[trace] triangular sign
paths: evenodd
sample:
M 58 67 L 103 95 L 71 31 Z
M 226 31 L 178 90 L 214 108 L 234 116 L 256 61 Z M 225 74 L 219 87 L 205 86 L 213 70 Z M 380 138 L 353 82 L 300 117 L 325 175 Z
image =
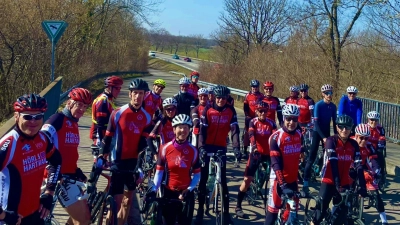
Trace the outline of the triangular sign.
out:
M 65 21 L 44 21 L 43 20 L 42 25 L 43 28 L 50 40 L 56 44 L 59 39 L 62 35 L 68 25 Z

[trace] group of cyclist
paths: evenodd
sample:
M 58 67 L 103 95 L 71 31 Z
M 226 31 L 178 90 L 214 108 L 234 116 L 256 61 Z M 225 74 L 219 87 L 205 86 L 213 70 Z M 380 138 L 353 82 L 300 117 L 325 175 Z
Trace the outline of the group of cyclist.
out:
M 225 164 L 229 132 L 233 151 L 238 162 L 249 153 L 242 183 L 239 188 L 235 211 L 238 217 L 244 217 L 242 202 L 259 164 L 266 161 L 271 164 L 270 184 L 265 224 L 275 224 L 282 201 L 281 197 L 294 198 L 297 203 L 299 161 L 305 151 L 307 156 L 304 174 L 303 191 L 308 195 L 310 174 L 320 143 L 324 146 L 324 153 L 320 192 L 321 204 L 311 224 L 320 224 L 331 201 L 340 201 L 340 192 L 351 186 L 352 182 L 358 182 L 360 196 L 367 197 L 367 189 L 376 192 L 378 197 L 378 210 L 382 224 L 387 224 L 384 207 L 375 180 L 384 175 L 383 154 L 378 150 L 386 147 L 384 128 L 379 124 L 380 114 L 374 111 L 367 113 L 368 124 L 361 123 L 362 103 L 356 97 L 358 90 L 352 85 L 347 89 L 348 95 L 341 98 L 338 109 L 332 101 L 333 87 L 327 83 L 321 87 L 322 100 L 316 103 L 308 95 L 308 84 L 289 87 L 290 95 L 282 106 L 278 98 L 273 96 L 274 84 L 267 80 L 263 85 L 264 94 L 259 91 L 260 82 L 254 79 L 250 83 L 251 90 L 245 97 L 243 107 L 245 118 L 243 137 L 243 152 L 240 147 L 240 131 L 233 99 L 230 95 L 230 89 L 221 85 L 201 89 L 197 84 L 200 74 L 195 71 L 189 77 L 179 79 L 180 90 L 175 96 L 162 100 L 161 94 L 167 83 L 161 79 L 155 80 L 151 91 L 147 82 L 139 78 L 133 80 L 129 85 L 129 103 L 117 108 L 113 101 L 119 96 L 124 80 L 116 76 L 105 78 L 105 91 L 94 100 L 90 92 L 83 88 L 74 88 L 69 94 L 69 98 L 64 109 L 44 122 L 44 114 L 47 109 L 46 99 L 36 94 L 20 96 L 14 104 L 16 127 L 0 139 L 0 152 L 2 184 L 1 194 L 0 221 L 10 225 L 43 224 L 50 210 L 56 185 L 63 177 L 91 183 L 97 174 L 92 171 L 88 180 L 77 164 L 80 139 L 78 122 L 88 107 L 92 106 L 92 124 L 90 134 L 93 144 L 100 147 L 100 153 L 95 161 L 94 170 L 109 166 L 116 172 L 112 173 L 110 193 L 116 201 L 119 225 L 126 224 L 135 188 L 143 174 L 138 165 L 138 154 L 147 147 L 152 151 L 157 162 L 153 183 L 145 197 L 149 202 L 159 197 L 191 202 L 182 210 L 175 210 L 184 206 L 175 202 L 176 207 L 166 206 L 162 211 L 165 224 L 190 224 L 193 216 L 194 206 L 194 190 L 198 186 L 198 208 L 194 224 L 202 224 L 207 191 L 208 167 L 210 160 L 209 153 L 224 152 L 222 159 Z M 70 217 L 67 224 L 90 224 L 90 214 L 87 202 L 76 198 L 83 191 L 75 184 L 65 184 L 59 196 L 59 201 Z M 229 211 L 229 194 L 226 175 L 226 167 L 221 167 L 221 181 L 224 201 L 223 210 L 225 224 L 233 224 Z M 313 127 L 311 149 L 305 149 L 303 145 L 303 127 Z M 46 190 L 41 192 L 43 177 L 46 181 Z M 160 142 L 157 147 L 153 141 L 159 138 Z M 330 135 L 331 121 L 334 135 Z M 162 196 L 156 194 L 159 190 Z

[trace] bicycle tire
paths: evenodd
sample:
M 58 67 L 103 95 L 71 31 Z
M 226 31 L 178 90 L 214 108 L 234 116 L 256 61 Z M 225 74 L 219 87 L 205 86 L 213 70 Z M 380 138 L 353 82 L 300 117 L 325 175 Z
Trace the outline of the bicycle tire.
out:
M 312 220 L 319 203 L 319 194 L 316 192 L 311 192 L 307 198 L 306 203 L 304 207 L 304 222 L 309 225 Z M 310 207 L 310 200 L 314 200 L 316 202 L 316 206 L 314 207 Z
M 363 221 L 360 219 L 356 219 L 354 222 L 355 225 L 365 225 Z
M 224 216 L 224 210 L 225 212 L 224 205 L 224 198 L 222 186 L 221 184 L 216 184 L 217 194 L 216 192 L 215 201 L 215 205 L 214 205 L 216 221 L 216 225 L 225 225 Z M 218 204 L 218 201 L 222 202 L 221 203 L 221 204 Z M 218 209 L 219 205 L 221 210 Z
M 94 205 L 90 212 L 91 216 L 91 222 L 93 223 L 95 222 L 97 217 L 99 213 L 103 202 L 106 196 L 107 195 L 103 192 L 99 192 L 96 194 L 100 196 L 98 198 L 97 196 L 95 197 L 96 201 L 92 204 Z
M 117 212 L 116 208 L 116 204 L 113 197 L 109 195 L 108 195 L 104 202 L 98 215 L 98 218 L 97 225 L 118 225 Z M 111 217 L 108 222 L 106 218 L 109 210 L 111 210 Z M 104 218 L 106 221 L 106 223 L 104 223 Z
M 353 207 L 353 212 L 356 208 L 358 211 L 355 211 L 357 218 L 362 219 L 363 217 L 364 202 L 364 198 L 360 196 L 358 197 L 357 198 L 357 207 Z

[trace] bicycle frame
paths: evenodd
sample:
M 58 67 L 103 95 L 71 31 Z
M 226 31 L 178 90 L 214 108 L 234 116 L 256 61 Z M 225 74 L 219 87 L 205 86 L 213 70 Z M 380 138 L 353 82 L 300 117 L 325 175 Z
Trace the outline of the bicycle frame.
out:
M 296 192 L 293 197 L 294 198 L 290 199 L 283 195 L 281 198 L 282 200 L 282 204 L 279 210 L 278 215 L 277 224 L 281 225 L 288 224 L 295 224 L 297 219 L 298 214 L 297 207 L 298 209 L 298 204 L 296 203 L 294 199 L 295 197 L 299 199 L 302 197 L 304 197 L 300 192 Z M 284 213 L 287 209 L 287 205 L 289 205 L 290 214 L 289 215 L 286 221 L 282 220 L 284 219 L 283 217 Z

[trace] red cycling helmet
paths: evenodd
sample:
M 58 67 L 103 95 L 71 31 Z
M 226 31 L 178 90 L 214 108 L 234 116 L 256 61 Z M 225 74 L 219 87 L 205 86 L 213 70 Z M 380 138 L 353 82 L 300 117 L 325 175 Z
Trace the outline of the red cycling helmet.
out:
M 85 104 L 90 104 L 92 101 L 93 100 L 92 95 L 87 89 L 81 88 L 75 88 L 71 90 L 68 96 L 72 99 L 72 100 L 81 102 Z
M 16 112 L 33 111 L 38 111 L 45 112 L 47 109 L 47 103 L 46 99 L 37 94 L 33 94 L 27 95 L 27 94 L 18 98 L 16 102 L 14 104 L 14 109 Z
M 263 85 L 263 87 L 270 87 L 274 88 L 274 83 L 270 81 L 266 81 Z
M 192 76 L 196 76 L 200 77 L 200 76 L 199 72 L 195 71 L 194 71 L 190 74 L 191 78 Z
M 115 76 L 112 76 L 108 77 L 104 79 L 105 85 L 105 87 L 122 86 L 123 83 L 123 79 L 119 77 Z

